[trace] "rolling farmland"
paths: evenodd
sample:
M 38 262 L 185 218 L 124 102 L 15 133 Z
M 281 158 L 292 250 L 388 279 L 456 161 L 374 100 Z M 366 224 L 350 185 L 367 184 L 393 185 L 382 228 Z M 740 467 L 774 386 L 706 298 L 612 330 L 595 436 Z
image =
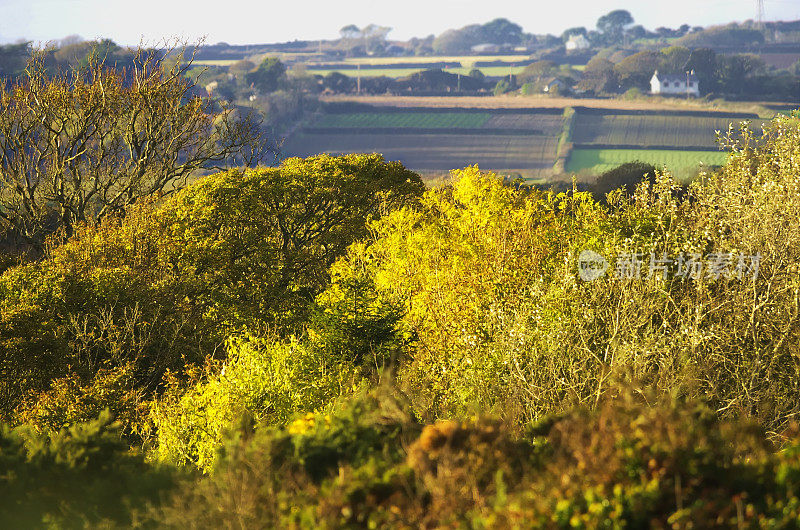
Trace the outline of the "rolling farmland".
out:
M 537 179 L 547 175 L 552 170 L 562 121 L 561 116 L 552 112 L 528 113 L 508 113 L 479 110 L 426 111 L 422 108 L 387 112 L 377 109 L 373 112 L 338 112 L 325 114 L 288 140 L 284 146 L 286 156 L 305 156 L 322 152 L 331 153 L 380 152 L 388 159 L 401 161 L 408 167 L 422 173 L 440 174 L 450 170 L 476 164 L 485 169 Z
M 450 170 L 476 164 L 483 169 L 509 173 L 518 173 L 527 178 L 540 178 L 552 169 L 557 141 L 556 137 L 534 136 L 463 135 L 455 133 L 444 133 L 439 135 L 371 134 L 302 134 L 290 139 L 284 147 L 286 155 L 306 156 L 322 152 L 334 154 L 351 153 L 382 153 L 387 160 L 398 160 L 408 167 L 422 173 L 441 174 Z
M 726 132 L 730 123 L 737 127 L 743 118 L 661 115 L 606 115 L 577 113 L 572 139 L 574 143 L 582 146 L 591 144 L 649 147 L 664 146 L 713 149 L 717 147 L 715 131 Z M 763 120 L 751 120 L 751 128 L 759 129 Z
M 370 106 L 340 103 L 327 106 L 326 111 L 287 140 L 284 146 L 284 156 L 306 156 L 322 152 L 330 153 L 377 152 L 392 160 L 399 160 L 410 168 L 424 174 L 440 174 L 449 170 L 475 164 L 484 169 L 506 174 L 518 174 L 528 179 L 553 178 L 558 171 L 595 175 L 624 163 L 637 160 L 667 167 L 679 178 L 688 178 L 696 173 L 700 165 L 713 166 L 724 162 L 728 154 L 717 149 L 715 130 L 726 131 L 730 123 L 737 124 L 748 116 L 697 111 L 608 109 L 576 107 L 569 127 L 565 128 L 561 108 L 489 108 Z M 560 138 L 564 147 L 556 166 L 557 151 Z M 761 120 L 751 118 L 751 127 L 760 128 Z
M 425 112 L 391 113 L 370 112 L 363 113 L 327 114 L 315 123 L 316 127 L 326 128 L 331 127 L 350 128 L 375 127 L 386 128 L 390 127 L 407 128 L 480 128 L 492 117 L 490 113 L 484 112 L 423 113 Z

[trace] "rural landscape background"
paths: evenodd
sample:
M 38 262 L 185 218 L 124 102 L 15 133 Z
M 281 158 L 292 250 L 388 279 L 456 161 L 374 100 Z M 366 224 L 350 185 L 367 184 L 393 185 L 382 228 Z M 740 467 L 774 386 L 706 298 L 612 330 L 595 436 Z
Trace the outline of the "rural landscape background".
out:
M 244 44 L 172 41 L 134 45 L 73 35 L 41 43 L 23 39 L 0 46 L 0 513 L 3 528 L 797 528 L 800 520 L 800 20 L 771 20 L 757 1 L 750 20 L 709 25 L 650 27 L 637 23 L 634 12 L 611 7 L 590 24 L 539 34 L 503 17 L 401 40 L 383 25 L 344 25 L 335 38 Z

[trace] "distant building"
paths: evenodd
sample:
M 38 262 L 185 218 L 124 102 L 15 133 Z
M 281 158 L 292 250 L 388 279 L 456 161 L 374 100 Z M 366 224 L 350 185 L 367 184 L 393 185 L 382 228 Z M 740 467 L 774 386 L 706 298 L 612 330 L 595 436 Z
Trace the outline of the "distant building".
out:
M 568 51 L 579 50 L 584 50 L 590 48 L 591 44 L 589 40 L 583 35 L 571 35 L 565 46 Z
M 544 93 L 556 92 L 560 93 L 564 91 L 566 87 L 566 84 L 560 80 L 556 78 L 550 78 L 546 80 L 542 89 Z
M 651 89 L 651 94 L 680 95 L 690 95 L 696 97 L 700 95 L 699 88 L 699 81 L 693 70 L 682 75 L 680 74 L 673 75 L 661 74 L 656 70 L 650 81 Z
M 471 51 L 474 53 L 496 53 L 502 51 L 502 46 L 497 44 L 489 43 L 483 43 L 471 47 Z

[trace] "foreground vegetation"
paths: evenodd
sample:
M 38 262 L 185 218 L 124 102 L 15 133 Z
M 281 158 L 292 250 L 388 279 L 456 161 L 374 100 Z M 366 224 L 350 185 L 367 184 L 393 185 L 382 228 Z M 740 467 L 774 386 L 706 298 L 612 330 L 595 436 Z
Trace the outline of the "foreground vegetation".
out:
M 619 189 L 602 198 L 575 191 L 558 194 L 511 184 L 473 167 L 454 172 L 449 182 L 426 190 L 418 175 L 375 154 L 288 160 L 278 167 L 211 174 L 172 196 L 130 206 L 124 215 L 77 226 L 67 242 L 51 241 L 41 259 L 8 261 L 0 279 L 0 418 L 9 426 L 0 431 L 0 521 L 7 527 L 328 527 L 733 526 L 776 527 L 800 525 L 800 435 L 794 421 L 800 409 L 800 283 L 800 119 L 782 116 L 769 124 L 763 138 L 743 129 L 725 166 L 681 189 L 669 174 L 653 174 L 630 195 Z M 582 281 L 576 261 L 582 250 L 593 250 L 613 262 L 627 252 L 642 255 L 640 278 L 617 277 L 615 266 L 595 281 Z M 728 256 L 727 269 L 681 276 L 675 262 L 660 274 L 648 274 L 650 256 Z M 736 256 L 758 256 L 758 268 L 736 275 Z

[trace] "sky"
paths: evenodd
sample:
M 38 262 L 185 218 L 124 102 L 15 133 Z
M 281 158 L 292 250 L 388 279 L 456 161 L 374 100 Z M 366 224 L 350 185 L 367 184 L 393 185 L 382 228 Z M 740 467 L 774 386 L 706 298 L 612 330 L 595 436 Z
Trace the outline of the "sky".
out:
M 594 27 L 598 17 L 614 9 L 628 9 L 637 23 L 651 29 L 661 26 L 674 28 L 684 24 L 705 26 L 755 18 L 757 0 L 671 0 L 644 3 L 639 0 L 571 0 L 559 2 L 532 0 L 326 0 L 247 1 L 241 0 L 126 0 L 0 0 L 0 42 L 7 43 L 24 39 L 41 43 L 77 34 L 87 39 L 110 38 L 120 44 L 154 43 L 171 38 L 193 41 L 205 36 L 205 43 L 251 44 L 302 40 L 335 39 L 341 27 L 352 23 L 362 27 L 371 23 L 393 27 L 388 39 L 405 40 L 414 36 L 422 37 L 473 23 L 482 23 L 503 16 L 522 26 L 526 32 L 559 34 L 566 28 L 577 26 Z M 800 20 L 800 0 L 765 0 L 765 20 Z

